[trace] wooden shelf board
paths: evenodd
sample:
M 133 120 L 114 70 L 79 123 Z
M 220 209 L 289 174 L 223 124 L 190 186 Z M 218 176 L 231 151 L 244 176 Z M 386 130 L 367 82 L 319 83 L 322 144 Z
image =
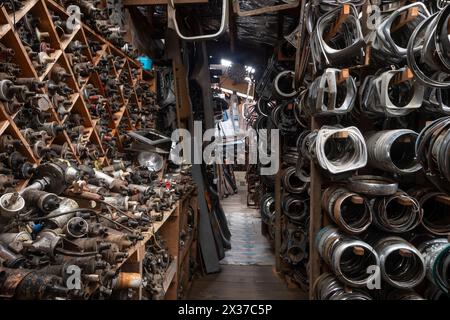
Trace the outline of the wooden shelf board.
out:
M 180 253 L 180 258 L 179 263 L 180 267 L 184 262 L 187 256 L 188 256 L 188 252 L 190 252 L 193 242 L 194 238 L 192 234 L 188 237 L 188 238 Z
M 78 32 L 81 30 L 81 26 L 78 26 L 70 35 L 70 36 L 61 40 L 61 49 L 65 51 Z
M 0 135 L 3 134 L 3 133 L 9 125 L 9 121 L 7 120 L 2 120 L 4 121 L 0 121 Z
M 0 38 L 2 38 L 7 32 L 11 30 L 11 26 L 8 24 L 2 24 L 4 25 L 0 25 Z
M 39 76 L 39 80 L 42 81 L 46 78 L 48 74 L 58 60 L 62 54 L 62 50 L 59 49 L 54 52 L 55 53 L 50 54 L 50 57 L 56 60 L 54 61 L 56 62 L 49 63 L 46 67 L 45 71 Z
M 175 278 L 176 273 L 177 275 L 178 265 L 178 260 L 175 256 L 173 260 L 167 269 L 165 275 L 163 282 L 163 289 L 165 294 L 167 293 L 170 286 L 170 285 Z
M 136 252 L 138 248 L 145 245 L 159 230 L 172 215 L 178 205 L 178 201 L 171 210 L 166 211 L 162 220 L 163 221 L 160 221 L 154 222 L 152 227 L 150 227 L 151 231 L 142 232 L 144 239 L 139 241 L 133 246 L 128 250 L 128 257 L 130 257 Z M 122 265 L 126 263 L 127 259 L 116 265 L 115 269 L 116 268 L 120 268 Z
M 38 0 L 30 0 L 19 10 L 15 11 L 15 13 L 11 13 L 10 12 L 9 17 L 13 23 L 15 21 L 16 23 L 24 17 L 27 13 L 32 8 L 40 1 Z

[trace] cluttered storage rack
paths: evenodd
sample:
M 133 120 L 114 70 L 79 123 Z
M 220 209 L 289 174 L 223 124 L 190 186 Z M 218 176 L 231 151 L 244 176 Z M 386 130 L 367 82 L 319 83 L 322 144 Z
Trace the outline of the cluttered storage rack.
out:
M 276 54 L 266 70 L 271 96 L 258 100 L 255 128 L 280 129 L 280 172 L 268 182 L 266 177 L 260 181 L 271 187 L 261 199 L 260 208 L 264 224 L 274 244 L 277 269 L 289 283 L 309 293 L 309 299 L 339 300 L 404 299 L 441 299 L 448 295 L 449 282 L 443 271 L 449 250 L 448 233 L 449 192 L 445 175 L 445 147 L 441 143 L 448 133 L 448 96 L 447 69 L 441 66 L 449 62 L 439 51 L 449 32 L 444 22 L 450 9 L 448 2 L 386 1 L 352 1 L 348 3 L 307 1 L 300 3 L 299 26 L 286 38 L 296 49 L 295 62 L 283 63 Z M 280 98 L 279 86 L 282 72 L 288 73 L 295 70 L 296 85 Z M 441 33 L 424 33 L 425 28 L 436 23 Z M 419 47 L 419 43 L 436 43 L 436 48 L 424 45 Z M 288 88 L 289 78 L 285 77 L 284 88 Z
M 92 21 L 94 16 L 84 15 L 83 22 L 77 21 L 66 10 L 68 2 L 56 2 L 48 0 L 31 0 L 0 7 L 0 50 L 1 54 L 0 133 L 3 169 L 2 193 L 8 194 L 8 201 L 20 199 L 17 193 L 36 182 L 37 174 L 56 181 L 46 176 L 43 168 L 67 171 L 77 168 L 77 175 L 84 170 L 100 175 L 102 184 L 95 187 L 81 180 L 65 185 L 48 184 L 45 189 L 76 201 L 73 205 L 75 211 L 85 207 L 91 214 L 99 215 L 106 207 L 111 215 L 100 220 L 111 222 L 119 231 L 127 230 L 133 234 L 133 239 L 107 243 L 113 257 L 104 264 L 109 269 L 83 269 L 82 290 L 66 291 L 59 272 L 46 274 L 41 288 L 22 288 L 26 279 L 39 276 L 34 269 L 22 271 L 13 284 L 2 282 L 1 298 L 46 299 L 58 297 L 79 299 L 100 298 L 153 299 L 180 299 L 188 290 L 196 265 L 197 217 L 196 189 L 185 175 L 167 176 L 165 159 L 153 179 L 154 184 L 145 186 L 145 179 L 140 183 L 128 181 L 116 173 L 130 175 L 121 159 L 131 142 L 126 132 L 157 129 L 153 115 L 159 110 L 156 101 L 157 81 L 156 72 L 143 70 L 132 49 L 122 43 L 123 34 L 98 17 L 95 26 L 85 24 L 86 20 Z M 119 216 L 126 221 L 135 219 L 128 209 L 137 204 L 140 193 L 147 194 L 149 189 L 158 190 L 158 195 L 151 195 L 152 206 L 145 214 L 145 226 L 134 231 L 113 220 Z M 11 251 L 12 243 L 35 248 L 30 242 L 36 242 L 36 230 L 32 230 L 33 237 L 9 242 L 2 238 L 1 245 L 9 245 L 5 252 Z M 47 236 L 55 240 L 55 247 L 61 243 L 60 234 L 51 230 Z M 111 192 L 124 202 L 105 203 Z M 95 14 L 97 9 L 89 2 L 73 3 L 85 6 Z M 60 286 L 61 291 L 57 293 L 46 292 L 50 286 Z M 18 269 L 8 268 L 1 271 L 13 276 Z M 74 237 L 76 243 L 91 239 Z M 80 257 L 89 255 L 81 249 Z M 89 249 L 99 247 L 96 241 Z M 67 266 L 59 264 L 64 273 Z M 102 34 L 103 25 L 108 31 Z M 119 232 L 117 237 L 127 237 Z

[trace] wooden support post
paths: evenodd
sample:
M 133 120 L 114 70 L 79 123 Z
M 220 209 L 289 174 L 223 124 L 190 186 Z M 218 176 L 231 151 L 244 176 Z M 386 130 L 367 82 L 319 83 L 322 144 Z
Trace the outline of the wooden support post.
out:
M 361 256 L 363 256 L 365 251 L 363 247 L 357 246 L 356 245 L 353 249 L 353 253 L 356 255 Z
M 346 81 L 350 76 L 349 69 L 345 68 L 347 69 L 343 69 L 339 72 L 336 83 L 339 85 Z
M 282 263 L 280 254 L 282 241 L 282 222 L 281 215 L 282 217 L 281 208 L 281 178 L 282 170 L 280 167 L 275 177 L 275 235 L 275 267 L 277 272 L 282 272 L 281 267 Z
M 322 217 L 321 200 L 322 196 L 321 191 L 321 177 L 320 170 L 313 160 L 311 162 L 311 171 L 310 178 L 311 176 L 310 193 L 310 212 L 309 235 L 309 281 L 310 285 L 309 294 L 309 299 L 311 300 L 315 299 L 313 289 L 313 285 L 321 272 L 321 258 L 315 246 L 315 239 L 317 234 L 322 227 Z M 311 130 L 319 129 L 320 125 L 315 117 L 311 117 Z
M 364 198 L 360 196 L 352 196 L 351 198 L 351 202 L 357 204 L 363 204 L 364 202 Z
M 414 20 L 419 16 L 419 7 L 412 7 L 406 11 L 402 12 L 399 17 L 395 20 L 391 28 L 391 33 L 393 33 L 399 30 L 405 26 L 405 25 Z
M 347 139 L 349 136 L 349 132 L 347 131 L 340 131 L 336 133 L 332 136 L 335 139 Z
M 400 256 L 405 257 L 410 257 L 412 256 L 412 252 L 408 250 L 404 249 L 400 249 L 399 252 Z
M 404 206 L 410 206 L 414 205 L 414 203 L 412 199 L 408 197 L 404 196 L 400 196 L 396 198 L 396 201 L 400 204 Z
M 338 17 L 329 32 L 325 35 L 324 40 L 327 41 L 334 37 L 339 29 L 342 23 L 347 19 L 350 14 L 350 5 L 348 4 L 344 4 L 341 9 L 341 11 Z
M 410 68 L 406 68 L 404 71 L 400 72 L 394 76 L 393 80 L 393 84 L 396 85 L 400 84 L 404 82 L 412 80 L 414 77 L 414 75 Z

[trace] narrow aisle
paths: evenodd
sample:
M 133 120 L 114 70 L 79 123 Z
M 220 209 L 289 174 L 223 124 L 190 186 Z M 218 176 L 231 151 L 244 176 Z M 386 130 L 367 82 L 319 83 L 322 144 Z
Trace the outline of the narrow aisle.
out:
M 285 282 L 277 276 L 274 268 L 275 258 L 269 242 L 261 233 L 261 224 L 260 215 L 257 209 L 248 208 L 246 204 L 246 186 L 242 182 L 244 173 L 238 172 L 236 176 L 239 192 L 235 195 L 228 197 L 221 202 L 227 218 L 232 236 L 231 241 L 232 249 L 227 251 L 225 257 L 221 262 L 221 273 L 209 275 L 194 280 L 188 299 L 198 300 L 203 299 L 284 299 L 288 300 L 301 299 L 306 299 L 306 295 L 296 288 L 288 288 Z

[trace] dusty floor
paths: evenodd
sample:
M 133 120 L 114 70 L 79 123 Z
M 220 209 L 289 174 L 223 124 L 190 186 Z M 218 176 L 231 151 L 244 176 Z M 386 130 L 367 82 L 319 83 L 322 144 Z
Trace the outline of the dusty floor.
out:
M 217 274 L 208 275 L 194 280 L 189 294 L 188 299 L 284 299 L 288 300 L 299 299 L 305 299 L 305 294 L 298 289 L 289 289 L 283 280 L 278 277 L 274 270 L 275 258 L 269 242 L 261 234 L 261 224 L 258 210 L 246 207 L 246 188 L 243 173 L 235 173 L 239 190 L 238 194 L 228 197 L 221 202 L 227 217 L 232 236 L 231 241 L 232 249 L 227 251 L 225 257 L 221 262 L 222 271 Z

